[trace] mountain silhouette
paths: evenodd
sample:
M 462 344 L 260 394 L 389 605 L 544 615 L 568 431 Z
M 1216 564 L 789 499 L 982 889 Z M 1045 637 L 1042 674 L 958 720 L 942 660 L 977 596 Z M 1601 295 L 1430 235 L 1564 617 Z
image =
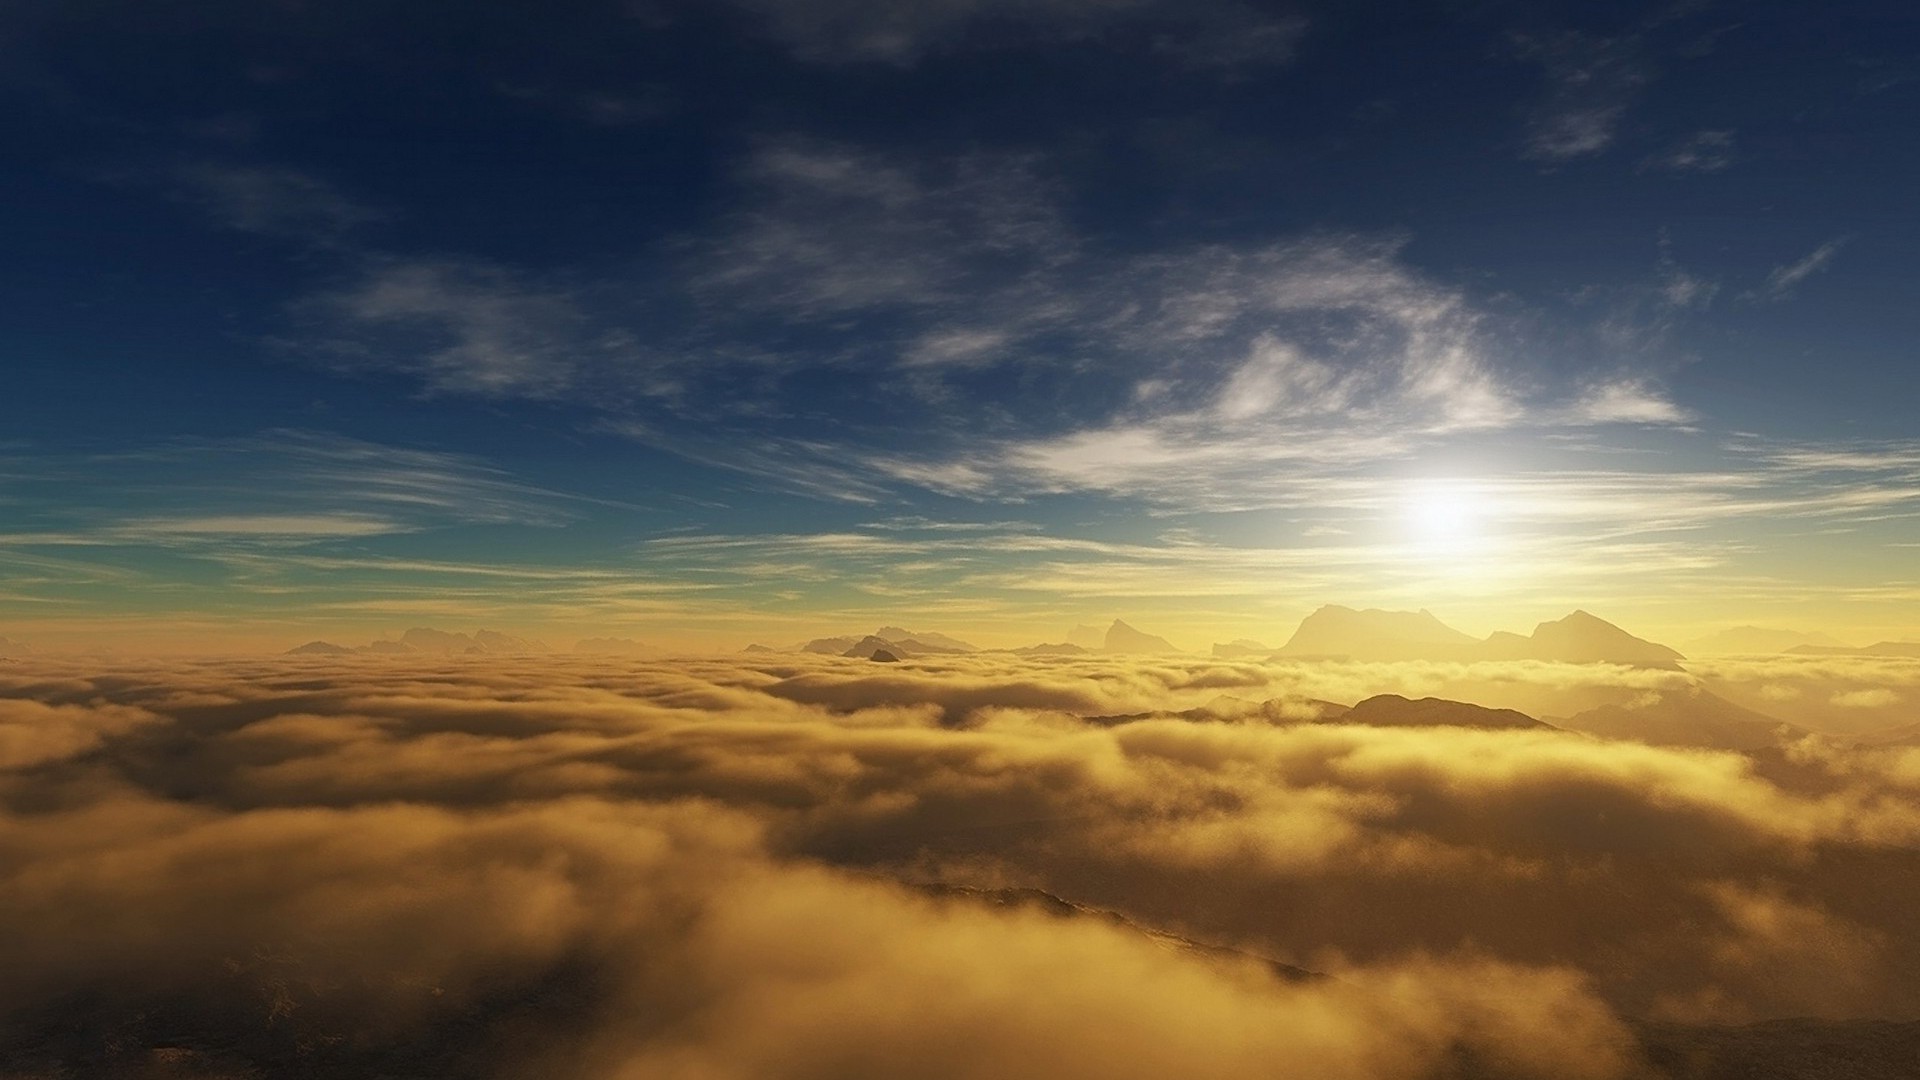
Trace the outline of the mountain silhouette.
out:
M 649 653 L 654 651 L 651 647 L 637 640 L 626 638 L 601 637 L 582 639 L 574 644 L 572 651 L 578 654 L 617 655 L 631 655 Z
M 385 640 L 378 640 L 357 648 L 353 651 L 374 654 L 410 654 L 418 651 L 414 647 L 399 641 Z
M 1091 650 L 1076 644 L 1063 642 L 1059 643 L 1042 643 L 1011 649 L 1014 654 L 1028 656 L 1078 656 L 1087 655 Z
M 1632 666 L 1677 669 L 1680 652 L 1637 637 L 1581 609 L 1559 620 L 1539 623 L 1529 637 L 1501 630 L 1479 640 L 1444 624 L 1429 611 L 1358 610 L 1331 604 L 1312 612 L 1274 657 L 1282 659 L 1341 659 L 1374 662 L 1433 661 L 1534 660 L 1573 663 L 1614 663 Z
M 885 626 L 875 631 L 873 636 L 895 642 L 911 642 L 918 646 L 917 652 L 935 652 L 940 651 L 966 653 L 979 651 L 978 647 L 961 640 L 939 632 L 925 631 L 916 632 L 893 626 Z
M 357 650 L 322 640 L 315 640 L 287 650 L 285 655 L 351 655 Z
M 1694 747 L 1746 751 L 1769 748 L 1807 736 L 1807 731 L 1770 716 L 1744 707 L 1696 686 L 1681 689 L 1652 692 L 1629 704 L 1604 705 L 1555 722 L 1561 727 L 1614 739 L 1627 739 L 1655 745 Z
M 1884 641 L 1863 647 L 1827 646 L 1808 644 L 1788 649 L 1788 654 L 1827 656 L 1867 656 L 1909 658 L 1920 658 L 1920 643 Z
M 1574 663 L 1621 663 L 1635 666 L 1674 667 L 1683 657 L 1677 650 L 1637 637 L 1583 610 L 1577 610 L 1561 620 L 1539 624 L 1532 633 L 1529 655 L 1523 658 Z
M 1845 644 L 1825 634 L 1749 626 L 1729 628 L 1683 644 L 1683 650 L 1691 656 L 1784 653 L 1806 645 L 1834 648 L 1849 648 Z
M 1337 658 L 1384 662 L 1437 659 L 1470 659 L 1481 642 L 1444 624 L 1428 610 L 1414 612 L 1354 609 L 1338 605 L 1326 605 L 1309 615 L 1276 655 L 1283 657 Z
M 1106 631 L 1102 646 L 1104 651 L 1118 653 L 1172 653 L 1180 651 L 1163 638 L 1137 630 L 1123 621 L 1116 619 Z
M 843 655 L 862 640 L 862 636 L 843 635 L 813 639 L 797 647 L 798 651 L 831 655 Z
M 1488 729 L 1530 729 L 1553 730 L 1553 726 L 1511 709 L 1493 709 L 1469 703 L 1431 697 L 1412 700 L 1397 694 L 1382 694 L 1363 700 L 1342 714 L 1322 718 L 1324 723 L 1358 724 L 1380 727 L 1412 727 L 1449 726 Z
M 902 659 L 902 654 L 911 655 L 910 649 L 876 635 L 868 635 L 847 648 L 840 655 L 853 658 L 873 659 L 876 653 L 884 653 L 894 660 Z
M 829 636 L 810 640 L 792 650 L 819 654 L 848 656 L 857 654 L 864 657 L 870 654 L 874 648 L 887 647 L 900 659 L 911 655 L 972 653 L 979 651 L 976 646 L 945 634 L 931 631 L 913 632 L 897 626 L 883 626 L 871 634 Z
M 545 646 L 533 641 L 490 630 L 481 629 L 470 636 L 426 627 L 414 627 L 401 634 L 400 643 L 422 652 L 441 654 L 496 654 L 539 653 L 548 651 Z
M 1241 638 L 1228 643 L 1215 643 L 1210 650 L 1213 657 L 1224 659 L 1234 659 L 1246 657 L 1263 657 L 1271 654 L 1275 651 L 1272 647 L 1251 639 Z

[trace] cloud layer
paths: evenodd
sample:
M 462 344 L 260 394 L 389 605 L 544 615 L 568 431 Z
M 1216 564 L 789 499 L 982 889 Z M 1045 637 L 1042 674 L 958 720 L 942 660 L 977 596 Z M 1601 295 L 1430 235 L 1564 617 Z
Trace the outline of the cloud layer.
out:
M 1899 1016 L 1920 991 L 1917 917 L 1887 881 L 1913 873 L 1920 832 L 1920 763 L 1911 749 L 1843 750 L 1817 740 L 1756 757 L 1605 742 L 1566 732 L 1202 722 L 1152 716 L 1226 695 L 1294 700 L 1435 678 L 1414 668 L 1101 660 L 1052 665 L 973 656 L 887 669 L 838 658 L 784 656 L 643 663 L 576 658 L 239 662 L 94 672 L 41 658 L 0 668 L 0 917 L 20 932 L 0 992 L 12 1045 L 47 1054 L 66 1024 L 70 1058 L 164 1038 L 203 1065 L 287 1055 L 349 1071 L 407 1058 L 468 1074 L 618 1076 L 1251 1076 L 1417 1077 L 1469 1062 L 1503 1076 L 1624 1076 L 1636 1070 L 1635 1017 L 1695 1025 L 1783 1016 Z M 1124 919 L 921 890 L 926 883 L 1043 891 Z M 1330 980 L 1288 982 L 1255 957 L 1328 972 Z M 1169 933 L 1234 951 L 1169 949 Z

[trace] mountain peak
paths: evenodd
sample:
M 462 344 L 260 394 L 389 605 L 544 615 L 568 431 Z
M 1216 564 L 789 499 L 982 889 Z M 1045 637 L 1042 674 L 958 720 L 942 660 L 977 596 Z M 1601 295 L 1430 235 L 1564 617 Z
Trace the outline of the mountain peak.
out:
M 1308 616 L 1280 651 L 1281 655 L 1306 656 L 1338 656 L 1367 661 L 1389 661 L 1438 658 L 1467 660 L 1476 642 L 1471 636 L 1447 626 L 1428 610 L 1410 611 L 1358 610 L 1340 605 L 1324 605 Z
M 1671 667 L 1683 657 L 1679 652 L 1663 645 L 1640 638 L 1580 608 L 1560 620 L 1540 623 L 1535 629 L 1531 639 L 1532 658 L 1579 663 L 1608 662 L 1645 666 Z
M 1120 619 L 1115 619 L 1104 635 L 1103 644 L 1104 651 L 1127 653 L 1170 653 L 1180 651 L 1165 639 L 1136 629 Z

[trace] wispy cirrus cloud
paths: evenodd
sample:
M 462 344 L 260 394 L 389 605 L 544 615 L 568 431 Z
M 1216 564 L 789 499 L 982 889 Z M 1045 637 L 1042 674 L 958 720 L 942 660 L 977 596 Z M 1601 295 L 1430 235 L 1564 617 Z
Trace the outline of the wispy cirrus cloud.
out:
M 919 157 L 791 136 L 757 142 L 738 170 L 735 207 L 661 253 L 675 272 L 652 275 L 647 286 L 528 273 L 484 260 L 354 254 L 338 284 L 296 305 L 305 336 L 288 347 L 337 369 L 405 375 L 432 393 L 587 402 L 603 416 L 596 426 L 792 489 L 849 501 L 874 501 L 899 484 L 968 493 L 1129 489 L 1137 473 L 1268 466 L 1295 459 L 1401 458 L 1427 437 L 1546 424 L 1680 423 L 1689 413 L 1667 400 L 1654 374 L 1631 363 L 1546 378 L 1528 359 L 1518 322 L 1409 263 L 1405 237 L 1329 233 L 1256 241 L 1110 251 L 1099 235 L 1073 223 L 1065 193 L 1041 157 L 980 152 Z M 1099 483 L 1081 464 L 1098 453 L 1110 458 Z M 957 423 L 956 394 L 974 419 Z
M 1704 173 L 1721 171 L 1733 163 L 1735 155 L 1735 133 L 1731 130 L 1710 130 L 1696 132 L 1684 138 L 1662 153 L 1649 158 L 1643 164 L 1643 168 L 1651 168 L 1674 172 Z
M 964 302 L 985 293 L 1018 288 L 1021 279 L 1070 258 L 1077 243 L 1030 159 L 973 155 L 928 162 L 901 161 L 833 143 L 789 139 L 764 142 L 748 160 L 740 174 L 750 205 L 730 216 L 696 256 L 696 288 L 711 297 L 806 319 L 892 308 L 925 309 Z
M 124 520 L 97 534 L 107 542 L 146 543 L 216 539 L 221 540 L 303 541 L 375 536 L 407 530 L 396 519 L 361 513 L 315 514 L 286 513 L 282 514 L 241 514 L 136 518 Z
M 1847 237 L 1838 237 L 1821 244 L 1802 258 L 1776 267 L 1771 271 L 1757 294 L 1760 298 L 1771 301 L 1785 300 L 1806 280 L 1826 270 L 1846 243 Z
M 39 483 L 81 485 L 98 495 L 98 504 L 73 503 L 59 522 L 8 533 L 3 542 L 16 546 L 290 544 L 359 538 L 465 524 L 556 525 L 572 519 L 582 503 L 577 497 L 527 484 L 471 455 L 393 446 L 320 432 L 281 430 L 238 439 L 186 441 L 109 455 L 43 458 Z
M 1290 61 L 1309 23 L 1302 15 L 1232 1 L 1184 4 L 1154 0 L 943 0 L 908 5 L 868 0 L 730 0 L 753 18 L 760 33 L 783 44 L 797 60 L 818 64 L 878 63 L 906 67 L 934 54 L 971 49 L 1017 47 L 1041 43 L 1056 45 L 1098 40 L 1104 45 L 1167 55 L 1190 67 L 1219 70 L 1283 64 Z
M 386 218 L 386 213 L 347 196 L 334 185 L 314 174 L 286 167 L 198 161 L 181 163 L 167 172 L 176 197 L 199 206 L 219 224 L 236 231 L 295 238 L 323 245 L 340 244 L 351 231 Z
M 1213 245 L 1118 256 L 1066 227 L 1032 161 L 955 162 L 932 171 L 843 147 L 786 143 L 765 145 L 749 176 L 759 201 L 701 254 L 701 287 L 713 299 L 736 296 L 759 317 L 807 326 L 817 363 L 865 370 L 873 381 L 863 389 L 932 420 L 914 447 L 854 448 L 820 436 L 786 439 L 771 457 L 799 464 L 816 483 L 835 473 L 834 459 L 860 461 L 868 479 L 831 486 L 858 499 L 871 495 L 871 476 L 962 494 L 1096 490 L 1126 494 L 1147 473 L 1164 482 L 1197 471 L 1256 469 L 1288 461 L 1403 457 L 1423 437 L 1542 424 L 1679 423 L 1688 417 L 1646 372 L 1590 373 L 1574 385 L 1543 384 L 1514 350 L 1511 328 L 1476 306 L 1464 291 L 1438 282 L 1404 262 L 1402 238 L 1330 235 L 1243 246 Z M 936 415 L 946 383 L 986 368 L 1005 373 L 1010 394 L 971 384 L 968 395 L 995 423 L 961 433 Z M 704 456 L 754 469 L 740 449 Z
M 1623 116 L 1650 76 L 1634 36 L 1607 37 L 1575 32 L 1548 35 L 1515 35 L 1515 44 L 1521 56 L 1540 65 L 1548 83 L 1542 97 L 1532 106 L 1525 130 L 1525 155 L 1553 164 L 1602 153 L 1613 144 Z
M 492 262 L 475 259 L 397 259 L 382 257 L 374 259 L 345 285 L 308 297 L 296 307 L 312 336 L 288 345 L 329 365 L 352 371 L 403 374 L 417 379 L 432 392 L 478 396 L 547 399 L 644 385 L 651 365 L 633 335 L 590 310 L 585 288 L 545 281 Z

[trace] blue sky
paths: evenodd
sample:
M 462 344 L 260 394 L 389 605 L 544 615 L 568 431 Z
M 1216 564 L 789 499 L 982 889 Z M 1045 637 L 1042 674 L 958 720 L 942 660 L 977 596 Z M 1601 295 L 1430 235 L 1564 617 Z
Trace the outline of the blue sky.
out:
M 368 637 L 417 623 L 734 645 L 884 621 L 943 628 L 1003 644 L 1060 639 L 1071 625 L 1125 615 L 1185 643 L 1281 635 L 1320 602 L 1429 608 L 1478 633 L 1591 607 L 1639 629 L 1681 636 L 1743 621 L 1826 630 L 1864 641 L 1910 634 L 1920 619 L 1920 453 L 1915 181 L 1920 178 L 1920 20 L 1900 4 L 1338 5 L 1056 0 L 614 2 L 566 4 L 0 4 L 0 215 L 6 391 L 0 405 L 0 631 L 35 642 L 281 646 L 315 636 Z

